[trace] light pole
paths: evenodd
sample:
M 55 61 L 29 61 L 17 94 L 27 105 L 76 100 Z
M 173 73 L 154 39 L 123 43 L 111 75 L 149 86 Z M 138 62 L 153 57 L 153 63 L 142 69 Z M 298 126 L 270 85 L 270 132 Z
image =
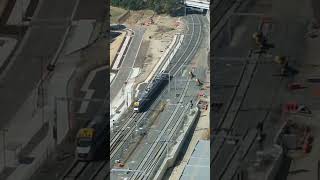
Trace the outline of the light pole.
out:
M 177 95 L 177 89 L 176 84 L 177 82 L 176 81 L 181 82 L 189 82 L 189 78 L 188 80 L 177 80 L 177 78 L 175 78 L 175 90 L 175 95 Z M 175 98 L 177 98 L 176 96 Z

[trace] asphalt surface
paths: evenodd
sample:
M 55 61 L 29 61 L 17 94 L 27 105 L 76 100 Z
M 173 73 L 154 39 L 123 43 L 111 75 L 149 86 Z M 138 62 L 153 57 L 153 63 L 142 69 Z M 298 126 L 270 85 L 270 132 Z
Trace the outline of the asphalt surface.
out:
M 134 32 L 134 36 L 133 37 L 123 60 L 120 68 L 111 84 L 110 91 L 110 102 L 112 102 L 118 93 L 121 88 L 122 88 L 125 82 L 128 78 L 134 65 L 135 59 L 139 50 L 141 41 L 142 41 L 143 36 L 144 32 L 144 28 L 138 27 L 131 30 L 135 31 Z
M 107 95 L 107 88 L 105 87 L 106 81 L 105 77 L 106 75 L 106 69 L 104 69 L 99 71 L 98 71 L 93 79 L 89 85 L 89 89 L 94 91 L 92 97 L 90 98 L 95 99 L 105 99 Z M 104 102 L 105 101 L 101 101 L 97 102 L 89 102 L 89 103 L 87 107 L 86 112 L 82 114 L 76 113 L 76 118 L 82 119 L 84 120 L 85 119 L 89 120 L 94 118 L 95 114 L 102 108 L 104 108 L 104 112 L 106 112 L 107 108 L 102 106 Z M 76 103 L 75 109 L 76 111 L 80 108 L 81 104 L 82 103 Z M 84 91 L 82 92 L 81 93 L 81 97 L 84 98 L 86 93 L 88 92 Z
M 97 19 L 98 21 L 102 21 L 104 8 L 104 1 L 96 0 L 92 1 L 84 0 L 80 0 L 77 7 L 77 0 L 57 0 L 53 1 L 49 0 L 44 0 L 39 3 L 40 7 L 38 14 L 34 14 L 35 16 L 29 28 L 30 35 L 26 40 L 16 58 L 12 58 L 6 73 L 0 74 L 4 77 L 1 82 L 0 93 L 0 112 L 2 116 L 0 123 L 0 128 L 11 119 L 25 100 L 30 94 L 33 89 L 36 88 L 37 83 L 40 79 L 42 66 L 45 72 L 46 66 L 51 60 L 57 50 L 68 27 L 73 12 L 75 12 L 74 20 L 82 19 Z
M 253 136 L 251 141 L 248 134 L 254 134 L 257 125 L 259 121 L 264 122 L 264 128 L 267 135 L 263 146 L 268 146 L 272 145 L 274 136 L 278 129 L 280 114 L 280 104 L 286 102 L 286 85 L 289 79 L 280 77 L 275 75 L 280 73 L 280 68 L 277 64 L 271 63 L 259 63 L 259 61 L 270 60 L 268 57 L 260 58 L 256 65 L 254 60 L 245 65 L 244 60 L 248 60 L 247 56 L 248 52 L 252 47 L 252 35 L 257 29 L 259 23 L 251 18 L 244 18 L 244 20 L 238 27 L 238 29 L 245 29 L 237 36 L 241 37 L 235 45 L 216 49 L 213 53 L 218 57 L 239 57 L 243 60 L 226 61 L 217 58 L 214 62 L 213 81 L 213 96 L 214 102 L 223 103 L 222 108 L 213 112 L 213 119 L 211 122 L 213 128 L 218 128 L 217 134 L 223 134 L 221 130 L 219 133 L 219 128 L 224 127 L 232 130 L 232 134 L 236 136 L 245 137 L 243 141 L 235 144 L 228 144 L 224 138 L 214 137 L 211 140 L 211 166 L 212 171 L 211 175 L 213 179 L 232 179 L 235 174 L 234 167 L 241 163 L 237 158 L 239 154 L 249 152 L 241 161 L 246 162 L 255 158 L 255 152 L 259 149 L 258 145 L 255 141 L 256 136 Z M 302 23 L 291 23 L 288 28 L 281 22 L 276 22 L 270 32 L 269 37 L 276 47 L 271 53 L 275 55 L 288 55 L 294 58 L 299 58 L 301 51 L 301 39 L 306 25 Z M 242 88 L 246 83 L 250 83 L 248 87 Z M 240 103 L 240 108 L 236 107 L 235 103 Z M 233 99 L 233 92 L 237 92 L 236 93 Z M 243 148 L 241 152 L 238 148 Z M 230 102 L 232 105 L 228 108 Z M 219 145 L 222 141 L 222 146 Z M 249 146 L 249 149 L 244 148 Z
M 20 52 L 19 51 L 17 57 L 10 60 L 12 64 L 6 68 L 10 68 L 4 76 L 1 83 L 0 94 L 0 98 L 1 102 L 0 107 L 0 113 L 2 116 L 0 123 L 0 127 L 1 127 L 12 118 L 22 104 L 30 94 L 40 79 L 41 73 L 41 64 L 44 63 L 44 69 L 56 52 L 64 34 L 67 28 L 66 22 L 62 21 L 60 22 L 59 26 L 51 27 L 46 23 L 56 19 L 65 19 L 70 18 L 76 4 L 76 0 L 67 0 L 69 1 L 59 0 L 53 1 L 49 0 L 45 0 L 39 5 L 41 5 L 39 13 L 36 17 L 37 18 L 45 19 L 47 22 L 38 22 L 37 25 L 29 28 L 30 35 L 26 40 Z

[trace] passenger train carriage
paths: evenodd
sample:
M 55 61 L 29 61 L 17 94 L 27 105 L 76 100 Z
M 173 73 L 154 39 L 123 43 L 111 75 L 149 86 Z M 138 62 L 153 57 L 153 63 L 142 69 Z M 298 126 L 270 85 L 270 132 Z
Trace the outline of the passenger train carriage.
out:
M 138 98 L 134 103 L 133 106 L 134 112 L 138 112 L 137 113 L 146 111 L 151 105 L 153 101 L 154 101 L 161 91 L 165 86 L 168 82 L 170 77 L 168 76 L 170 75 L 162 73 L 160 74 L 154 78 L 154 80 L 148 84 L 148 85 Z

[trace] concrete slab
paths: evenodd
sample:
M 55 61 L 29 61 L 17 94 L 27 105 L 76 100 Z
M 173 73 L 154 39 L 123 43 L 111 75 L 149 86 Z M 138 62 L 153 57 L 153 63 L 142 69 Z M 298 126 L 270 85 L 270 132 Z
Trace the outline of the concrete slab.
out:
M 7 21 L 7 24 L 10 25 L 20 25 L 22 22 L 22 18 L 26 12 L 26 11 L 31 0 L 16 0 L 16 2 Z
M 0 67 L 4 64 L 7 59 L 13 51 L 17 43 L 17 40 L 13 38 L 4 37 L 0 37 Z
M 66 54 L 69 54 L 73 52 L 81 49 L 85 47 L 89 44 L 89 42 L 92 32 L 94 28 L 95 20 L 78 20 L 80 21 L 73 22 L 74 26 L 72 30 L 72 34 L 68 42 L 67 43 L 65 51 Z
M 111 103 L 110 108 L 110 125 L 111 129 L 113 127 L 113 123 L 116 122 L 132 103 L 133 99 L 133 90 L 135 78 L 139 75 L 140 71 L 140 68 L 133 68 L 132 71 L 127 80 L 127 84 L 121 88 L 118 92 L 118 93 L 114 99 Z M 118 110 L 118 114 L 117 112 Z

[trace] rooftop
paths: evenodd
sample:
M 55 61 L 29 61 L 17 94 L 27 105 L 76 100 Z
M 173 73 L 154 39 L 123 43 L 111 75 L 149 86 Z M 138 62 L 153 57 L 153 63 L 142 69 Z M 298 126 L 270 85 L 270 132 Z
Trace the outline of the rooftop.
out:
M 186 166 L 180 179 L 181 180 L 199 179 L 204 180 L 209 180 L 210 178 L 210 141 L 204 140 L 199 140 Z

